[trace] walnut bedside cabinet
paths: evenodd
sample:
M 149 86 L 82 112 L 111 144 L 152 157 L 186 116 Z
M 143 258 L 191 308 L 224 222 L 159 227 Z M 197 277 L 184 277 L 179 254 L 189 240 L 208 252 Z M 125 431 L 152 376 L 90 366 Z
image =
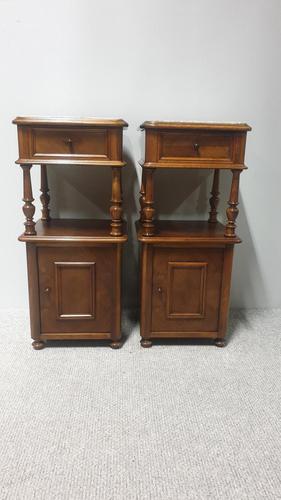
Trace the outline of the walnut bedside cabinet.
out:
M 25 217 L 25 231 L 18 239 L 26 243 L 28 272 L 31 330 L 34 349 L 43 349 L 46 340 L 69 339 L 109 339 L 111 348 L 119 348 L 122 344 L 121 335 L 121 258 L 122 246 L 127 239 L 126 226 L 122 219 L 121 169 L 125 164 L 122 158 L 122 148 L 123 128 L 128 124 L 122 120 L 80 119 L 48 119 L 20 117 L 13 121 L 18 127 L 19 159 L 15 162 L 23 168 L 23 210 Z M 112 195 L 110 212 L 112 220 L 66 219 L 51 219 L 49 212 L 49 192 L 47 176 L 47 168 L 51 168 L 55 164 L 71 165 L 108 167 L 112 169 Z M 41 189 L 42 219 L 35 223 L 33 219 L 35 211 L 30 172 L 32 165 L 41 165 Z
M 225 346 L 233 254 L 234 245 L 241 241 L 237 235 L 235 222 L 238 214 L 238 194 L 240 173 L 245 169 L 244 158 L 247 132 L 252 129 L 246 124 L 228 124 L 173 122 L 145 122 L 141 126 L 145 134 L 145 159 L 141 162 L 142 170 L 142 185 L 140 195 L 140 220 L 137 224 L 138 237 L 141 247 L 141 346 L 150 347 L 154 338 L 193 338 L 212 339 L 217 347 Z M 154 175 L 155 169 L 168 169 L 175 176 L 173 169 L 213 169 L 213 183 L 210 201 L 209 221 L 154 221 Z M 219 200 L 219 177 L 221 168 L 230 170 L 232 175 L 231 191 L 227 211 L 227 222 L 225 227 L 217 221 L 217 208 Z

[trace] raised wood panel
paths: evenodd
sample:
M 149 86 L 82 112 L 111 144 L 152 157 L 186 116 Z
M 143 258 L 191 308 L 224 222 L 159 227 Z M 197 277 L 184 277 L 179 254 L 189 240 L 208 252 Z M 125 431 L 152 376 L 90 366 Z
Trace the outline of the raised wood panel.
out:
M 186 318 L 190 319 L 195 318 L 195 319 L 204 318 L 205 314 L 206 292 L 206 284 L 207 268 L 208 264 L 205 262 L 168 262 L 167 300 L 167 318 L 178 319 Z
M 151 332 L 174 332 L 175 338 L 178 332 L 186 332 L 186 337 L 191 332 L 201 331 L 212 332 L 218 331 L 224 252 L 224 248 L 193 248 L 159 247 L 155 246 L 153 252 L 152 305 L 151 326 Z
M 78 319 L 95 319 L 95 305 L 96 287 L 95 270 L 96 262 L 55 262 L 55 275 L 57 299 L 57 315 L 58 319 L 67 319 L 71 320 Z
M 116 247 L 109 245 L 108 246 L 80 247 L 41 247 L 37 249 L 38 254 L 40 299 L 41 319 L 41 333 L 48 333 L 90 333 L 95 331 L 101 333 L 111 333 L 114 319 L 114 307 L 116 296 L 116 291 L 112 284 L 115 279 L 116 267 L 115 263 Z

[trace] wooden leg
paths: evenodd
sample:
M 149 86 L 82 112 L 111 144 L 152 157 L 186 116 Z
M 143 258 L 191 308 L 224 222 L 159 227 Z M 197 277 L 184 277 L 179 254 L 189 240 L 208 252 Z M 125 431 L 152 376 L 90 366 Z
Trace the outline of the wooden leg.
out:
M 214 342 L 216 346 L 221 348 L 226 346 L 226 339 L 224 338 L 218 338 L 214 340 Z
M 38 350 L 42 350 L 46 345 L 44 341 L 40 340 L 34 340 L 32 343 L 33 349 Z
M 224 235 L 227 237 L 235 237 L 236 235 L 235 231 L 236 227 L 235 221 L 236 221 L 239 211 L 237 207 L 238 203 L 239 185 L 239 181 L 241 170 L 232 170 L 232 180 L 230 198 L 228 202 L 229 206 L 226 211 L 227 217 L 227 222 Z
M 40 198 L 42 205 L 42 214 L 41 219 L 42 221 L 46 221 L 50 220 L 50 216 L 49 205 L 50 200 L 48 183 L 47 174 L 47 169 L 46 165 L 41 165 L 41 185 L 40 190 L 42 194 L 41 194 Z
M 146 170 L 144 167 L 142 170 L 142 180 L 141 185 L 139 203 L 140 201 L 140 222 L 143 223 L 144 219 L 144 211 L 145 193 L 145 178 Z
M 147 168 L 145 176 L 145 187 L 144 189 L 145 193 L 145 197 L 143 201 L 144 208 L 143 209 L 143 235 L 147 236 L 151 236 L 154 234 L 155 230 L 154 222 L 153 222 L 155 210 L 154 209 L 154 192 L 153 177 L 154 169 Z
M 112 170 L 112 195 L 111 202 L 112 204 L 110 209 L 111 219 L 111 230 L 110 234 L 113 236 L 122 236 L 122 199 L 121 176 L 121 172 L 120 167 L 113 167 Z
M 114 341 L 109 344 L 112 349 L 117 349 L 121 348 L 123 344 L 122 340 L 118 341 Z
M 220 172 L 217 168 L 214 171 L 213 183 L 211 193 L 211 197 L 209 201 L 210 203 L 210 207 L 211 209 L 209 213 L 209 218 L 208 222 L 211 223 L 217 223 L 217 209 L 219 202 L 219 180 Z
M 36 235 L 35 224 L 33 218 L 35 211 L 35 207 L 32 202 L 34 201 L 32 190 L 31 180 L 30 173 L 31 165 L 21 165 L 23 172 L 23 199 L 24 203 L 23 208 L 23 212 L 26 218 L 24 225 L 25 225 L 25 235 Z
M 148 348 L 152 347 L 152 341 L 148 339 L 141 339 L 141 341 L 140 342 L 142 347 L 144 348 Z

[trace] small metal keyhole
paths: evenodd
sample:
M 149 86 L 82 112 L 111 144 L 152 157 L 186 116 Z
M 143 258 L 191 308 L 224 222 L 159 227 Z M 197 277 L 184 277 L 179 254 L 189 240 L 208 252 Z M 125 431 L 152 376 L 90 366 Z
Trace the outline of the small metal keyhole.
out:
M 199 145 L 200 144 L 196 143 L 194 145 L 194 150 L 198 152 L 199 150 Z

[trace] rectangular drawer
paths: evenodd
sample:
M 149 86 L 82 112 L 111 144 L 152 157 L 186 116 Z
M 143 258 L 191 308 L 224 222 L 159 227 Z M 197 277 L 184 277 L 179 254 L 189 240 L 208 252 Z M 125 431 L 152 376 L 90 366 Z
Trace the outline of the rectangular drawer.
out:
M 195 164 L 204 162 L 208 163 L 212 162 L 217 163 L 234 163 L 234 157 L 235 146 L 233 134 L 209 132 L 183 131 L 161 131 L 158 135 L 158 161 L 163 162 L 170 162 L 174 163 L 181 162 L 191 162 Z
M 82 129 L 84 130 L 73 128 L 69 129 L 65 128 L 56 129 L 52 128 L 34 128 L 32 131 L 32 149 L 33 156 L 42 157 L 46 156 L 59 157 L 61 156 L 66 157 L 72 156 L 87 157 L 91 157 L 103 160 L 109 159 L 108 137 L 106 129 Z
M 100 164 L 113 162 L 123 165 L 122 152 L 122 137 L 123 131 L 121 127 L 111 127 L 97 126 L 93 127 L 81 126 L 59 126 L 55 125 L 45 126 L 31 126 L 18 126 L 19 148 L 19 158 L 18 163 L 62 163 L 85 164 Z

